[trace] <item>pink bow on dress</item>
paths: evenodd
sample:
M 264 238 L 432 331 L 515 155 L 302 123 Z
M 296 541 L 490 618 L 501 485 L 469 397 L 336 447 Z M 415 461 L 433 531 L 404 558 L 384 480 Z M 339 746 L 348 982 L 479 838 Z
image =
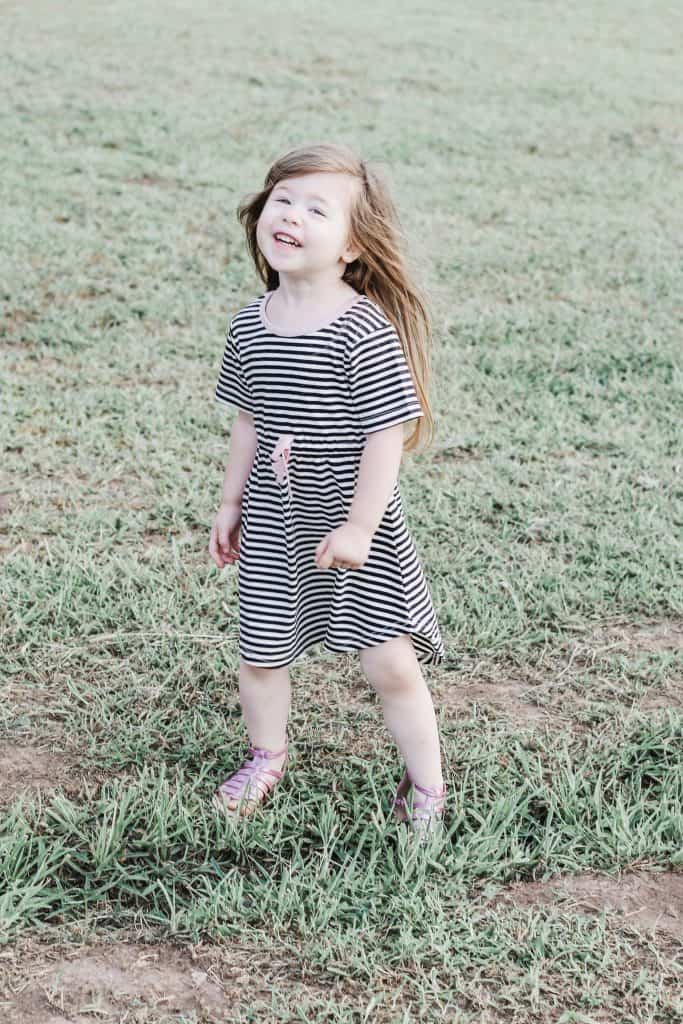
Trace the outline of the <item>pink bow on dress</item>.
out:
M 288 462 L 295 435 L 289 434 L 282 434 L 279 438 L 272 452 L 271 457 L 274 473 L 278 483 L 283 483 L 286 479 L 291 502 L 292 495 L 291 492 L 291 485 L 288 468 Z

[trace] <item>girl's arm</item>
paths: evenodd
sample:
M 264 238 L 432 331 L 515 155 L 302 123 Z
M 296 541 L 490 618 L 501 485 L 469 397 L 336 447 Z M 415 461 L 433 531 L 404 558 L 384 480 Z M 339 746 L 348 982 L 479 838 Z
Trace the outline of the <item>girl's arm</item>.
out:
M 399 473 L 402 455 L 404 434 L 402 422 L 394 426 L 372 432 L 368 435 L 361 459 L 355 493 L 346 521 L 365 530 L 373 537 L 381 521 L 394 488 Z
M 253 418 L 249 413 L 240 409 L 232 427 L 228 462 L 226 468 L 222 487 L 221 500 L 221 505 L 241 505 L 243 493 L 255 456 L 257 447 L 257 435 Z

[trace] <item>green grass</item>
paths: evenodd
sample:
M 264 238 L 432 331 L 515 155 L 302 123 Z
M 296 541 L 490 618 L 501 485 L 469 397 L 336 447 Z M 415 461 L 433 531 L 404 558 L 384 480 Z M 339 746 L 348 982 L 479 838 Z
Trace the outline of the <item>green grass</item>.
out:
M 670 1024 L 682 1019 L 680 937 L 549 900 L 535 908 L 490 902 L 513 883 L 639 870 L 671 879 L 683 870 L 682 586 L 680 465 L 683 190 L 681 139 L 680 13 L 674 5 L 431 5 L 428 11 L 386 4 L 147 7 L 121 1 L 105 7 L 10 6 L 0 183 L 6 252 L 1 284 L 0 669 L 0 749 L 51 750 L 70 772 L 44 789 L 6 790 L 0 820 L 0 935 L 18 980 L 72 941 L 143 942 L 245 955 L 272 989 L 272 1004 L 244 984 L 225 1005 L 230 1020 L 276 1020 Z M 217 571 L 206 550 L 227 453 L 230 416 L 212 400 L 228 318 L 260 289 L 233 210 L 282 150 L 315 139 L 339 139 L 381 164 L 390 178 L 416 270 L 433 297 L 435 444 L 403 462 L 401 481 L 407 517 L 431 585 L 448 654 L 430 674 L 452 802 L 443 843 L 419 854 L 386 816 L 401 764 L 355 658 L 313 649 L 293 667 L 292 766 L 270 810 L 234 829 L 211 813 L 209 794 L 245 752 L 246 734 L 237 698 L 237 570 Z M 129 1021 L 196 1021 L 213 1017 L 126 1005 Z M 490 685 L 492 700 L 466 698 L 474 682 Z M 525 708 L 547 716 L 524 722 Z

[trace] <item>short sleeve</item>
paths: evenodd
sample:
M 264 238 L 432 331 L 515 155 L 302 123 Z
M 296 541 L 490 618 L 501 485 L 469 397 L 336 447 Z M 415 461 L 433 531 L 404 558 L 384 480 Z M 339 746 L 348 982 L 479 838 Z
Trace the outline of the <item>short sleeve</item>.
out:
M 253 415 L 253 398 L 247 381 L 243 373 L 238 350 L 232 331 L 228 329 L 227 337 L 215 393 L 216 402 L 233 405 Z
M 420 417 L 424 415 L 399 338 L 393 326 L 388 325 L 379 331 L 354 343 L 348 355 L 349 384 L 353 408 L 364 432 L 369 433 Z

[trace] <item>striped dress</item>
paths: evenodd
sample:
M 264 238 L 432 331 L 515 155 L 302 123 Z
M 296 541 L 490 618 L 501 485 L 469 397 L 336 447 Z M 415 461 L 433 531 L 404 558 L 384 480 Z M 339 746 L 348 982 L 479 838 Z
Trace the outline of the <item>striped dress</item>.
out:
M 335 319 L 320 329 L 294 336 L 279 333 L 268 320 L 265 307 L 272 292 L 265 292 L 240 309 L 230 321 L 215 394 L 216 401 L 251 413 L 257 434 L 256 454 L 243 492 L 238 565 L 239 619 L 239 654 L 248 664 L 271 667 L 288 666 L 309 647 L 320 642 L 331 652 L 349 652 L 371 647 L 397 635 L 410 634 L 418 661 L 437 665 L 444 657 L 444 647 L 428 585 L 405 520 L 398 478 L 372 542 L 368 558 L 359 569 L 316 567 L 315 550 L 322 538 L 345 521 L 354 495 L 366 434 L 424 415 L 396 330 L 379 306 L 361 293 Z

